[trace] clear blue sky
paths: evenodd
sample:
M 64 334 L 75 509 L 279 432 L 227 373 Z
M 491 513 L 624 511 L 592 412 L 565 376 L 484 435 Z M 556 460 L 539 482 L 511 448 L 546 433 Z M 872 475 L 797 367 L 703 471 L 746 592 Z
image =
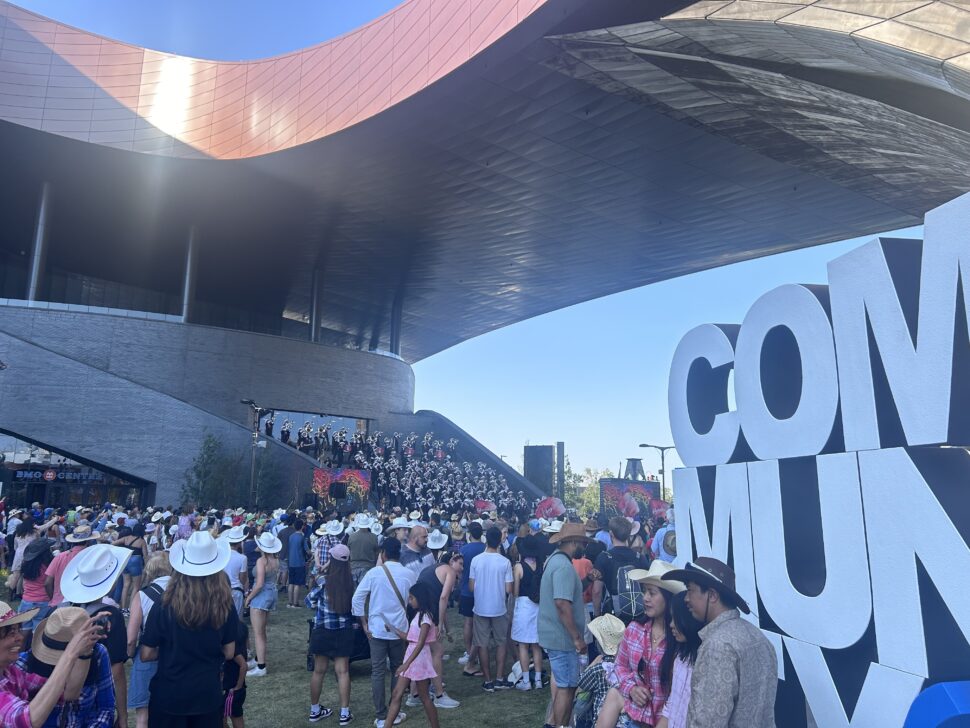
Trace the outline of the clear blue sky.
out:
M 445 414 L 516 467 L 521 467 L 523 444 L 550 444 L 564 440 L 573 468 L 617 469 L 620 460 L 643 454 L 647 471 L 655 471 L 659 461 L 654 451 L 638 451 L 637 443 L 671 444 L 666 409 L 666 378 L 673 351 L 684 332 L 701 323 L 740 323 L 750 304 L 763 293 L 782 283 L 826 283 L 825 263 L 865 241 L 859 239 L 742 263 L 622 293 L 548 314 L 471 340 L 415 365 L 417 406 Z M 252 0 L 176 0 L 145 2 L 129 0 L 21 0 L 19 5 L 72 25 L 149 48 L 212 59 L 247 59 L 265 57 L 312 45 L 358 27 L 397 5 L 399 0 L 290 0 L 274 3 Z M 919 238 L 919 228 L 898 233 Z M 679 464 L 674 456 L 667 468 Z

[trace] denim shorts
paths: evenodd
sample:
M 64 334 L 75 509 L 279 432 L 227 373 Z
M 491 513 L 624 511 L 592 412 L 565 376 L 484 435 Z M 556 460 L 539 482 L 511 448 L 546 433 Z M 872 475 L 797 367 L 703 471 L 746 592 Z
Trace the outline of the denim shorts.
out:
M 39 612 L 29 621 L 21 624 L 21 629 L 27 631 L 33 631 L 48 614 L 51 611 L 48 602 L 34 602 L 23 600 L 20 604 L 17 611 L 18 614 L 26 612 L 34 608 L 40 608 Z
M 275 584 L 266 584 L 261 589 L 259 593 L 250 600 L 250 609 L 258 609 L 266 611 L 275 611 L 278 596 L 278 592 Z
M 139 576 L 143 573 L 144 565 L 144 560 L 142 554 L 132 554 L 125 567 L 124 573 L 130 576 L 135 577 Z
M 579 659 L 579 654 L 574 650 L 563 651 L 559 650 L 547 650 L 551 670 L 557 686 L 561 688 L 573 688 L 578 686 L 580 674 Z
M 128 709 L 147 708 L 149 704 L 150 694 L 149 690 L 151 681 L 158 669 L 158 661 L 142 662 L 140 658 L 140 648 L 136 652 L 131 668 L 127 698 L 127 705 Z

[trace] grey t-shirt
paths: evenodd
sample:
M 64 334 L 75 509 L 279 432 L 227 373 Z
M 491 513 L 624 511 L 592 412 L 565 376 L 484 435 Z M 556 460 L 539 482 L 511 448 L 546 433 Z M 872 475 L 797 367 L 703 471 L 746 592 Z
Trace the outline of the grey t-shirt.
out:
M 540 646 L 547 650 L 573 651 L 575 647 L 569 633 L 559 619 L 555 603 L 556 598 L 571 601 L 574 624 L 579 634 L 583 635 L 587 615 L 583 599 L 582 585 L 570 558 L 560 551 L 556 551 L 546 562 L 541 578 L 538 623 L 538 636 Z

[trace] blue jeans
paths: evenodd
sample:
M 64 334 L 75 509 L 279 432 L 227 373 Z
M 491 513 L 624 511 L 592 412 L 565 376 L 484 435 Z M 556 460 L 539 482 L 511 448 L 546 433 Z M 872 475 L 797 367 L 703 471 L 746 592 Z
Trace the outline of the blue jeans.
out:
M 579 654 L 574 650 L 546 650 L 549 658 L 550 667 L 557 686 L 561 688 L 574 688 L 578 686 L 580 674 L 579 661 Z
M 48 614 L 50 610 L 48 602 L 33 602 L 22 600 L 16 613 L 20 614 L 35 608 L 40 608 L 40 611 L 29 621 L 21 624 L 21 629 L 27 631 L 33 631 Z

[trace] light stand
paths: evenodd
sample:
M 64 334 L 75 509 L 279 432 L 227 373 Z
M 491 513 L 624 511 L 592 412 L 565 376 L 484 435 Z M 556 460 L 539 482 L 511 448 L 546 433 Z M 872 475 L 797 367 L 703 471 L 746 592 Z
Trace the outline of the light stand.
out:
M 657 450 L 660 452 L 661 464 L 660 470 L 661 480 L 661 499 L 668 502 L 667 499 L 666 476 L 665 461 L 665 454 L 667 450 L 675 449 L 675 446 L 660 446 L 643 443 L 638 446 L 644 448 L 652 448 Z

